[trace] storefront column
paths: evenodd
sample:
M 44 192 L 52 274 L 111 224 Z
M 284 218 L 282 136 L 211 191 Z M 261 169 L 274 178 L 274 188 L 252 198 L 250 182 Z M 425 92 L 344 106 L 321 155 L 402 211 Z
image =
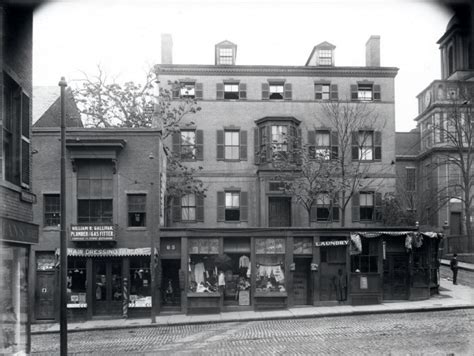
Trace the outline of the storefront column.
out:
M 347 302 L 350 306 L 352 304 L 352 300 L 351 281 L 351 257 L 350 253 L 351 247 L 350 249 L 351 244 L 350 235 L 346 238 L 348 239 L 348 243 L 346 251 L 346 273 L 347 289 L 346 294 Z
M 256 281 L 256 270 L 257 272 L 256 261 L 255 241 L 255 237 L 250 237 L 251 246 L 251 250 L 250 267 L 251 268 L 250 279 L 251 287 L 250 285 L 251 293 L 251 305 L 253 306 L 253 310 L 256 310 L 256 300 L 255 295 L 256 285 L 255 287 Z
M 94 284 L 93 273 L 93 262 L 92 258 L 88 257 L 86 261 L 86 274 L 87 288 L 86 292 L 87 312 L 87 320 L 91 320 L 92 319 L 93 311 L 93 291 L 95 283 Z
M 123 302 L 122 300 L 123 306 L 122 315 L 124 318 L 128 318 L 128 308 L 130 296 L 130 262 L 129 257 L 124 257 L 122 263 L 122 275 L 123 281 L 122 285 L 123 291 L 122 290 Z
M 187 297 L 186 297 L 189 286 L 188 285 L 188 274 L 189 264 L 188 259 L 189 261 L 188 248 L 188 237 L 181 237 L 181 264 L 180 283 L 180 287 L 182 287 L 181 291 L 181 311 L 187 315 Z
M 294 272 L 290 268 L 293 263 L 294 266 L 294 260 L 293 256 L 294 250 L 294 241 L 293 237 L 290 232 L 287 232 L 286 237 L 286 243 L 285 266 L 285 270 L 287 277 L 287 283 L 286 287 L 287 291 L 287 308 L 294 306 L 293 277 Z
M 317 270 L 313 270 L 313 268 L 311 268 L 312 281 L 313 285 L 313 305 L 317 305 L 320 301 L 320 277 L 319 279 L 320 274 L 319 270 L 320 262 L 320 250 L 319 248 L 315 248 L 317 242 L 320 242 L 320 237 L 316 235 L 314 236 L 313 237 L 313 247 L 312 245 L 313 255 L 312 264 L 317 266 Z

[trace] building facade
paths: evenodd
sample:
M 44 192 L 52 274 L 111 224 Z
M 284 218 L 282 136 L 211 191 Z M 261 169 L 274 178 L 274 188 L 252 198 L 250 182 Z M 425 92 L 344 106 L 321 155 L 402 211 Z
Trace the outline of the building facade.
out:
M 32 77 L 32 33 L 33 11 L 42 1 L 30 1 L 20 5 L 8 1 L 0 3 L 0 92 L 0 127 L 1 131 L 0 138 L 0 296 L 1 307 L 0 312 L 0 354 L 28 353 L 30 348 L 30 307 L 28 301 L 28 276 L 31 246 L 38 241 L 38 227 L 33 221 L 33 208 L 36 198 L 32 191 L 32 183 L 30 157 Z

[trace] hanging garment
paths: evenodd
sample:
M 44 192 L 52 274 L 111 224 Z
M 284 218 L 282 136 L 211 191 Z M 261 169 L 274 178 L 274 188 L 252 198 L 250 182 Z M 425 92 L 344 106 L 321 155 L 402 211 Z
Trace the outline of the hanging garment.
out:
M 413 237 L 411 233 L 408 233 L 405 239 L 405 248 L 408 250 L 412 250 L 413 244 Z
M 351 240 L 350 249 L 350 254 L 352 255 L 356 255 L 361 253 L 362 251 L 362 245 L 360 236 L 357 234 L 351 234 L 350 236 Z
M 251 263 L 249 262 L 248 268 L 246 274 L 247 274 L 247 278 L 250 278 L 251 272 Z
M 280 265 L 269 265 L 263 266 L 265 265 L 260 265 L 258 271 L 259 276 L 270 278 L 274 278 L 276 282 L 280 282 L 284 280 L 284 275 Z
M 248 257 L 244 255 L 240 257 L 239 262 L 239 267 L 242 268 L 246 268 L 248 267 L 250 262 L 249 257 Z
M 221 272 L 218 277 L 218 284 L 219 288 L 221 286 L 225 286 L 226 282 L 225 284 L 225 276 L 223 272 Z
M 194 268 L 194 272 L 195 280 L 198 285 L 201 283 L 204 283 L 204 271 L 205 273 L 204 263 L 200 262 L 201 263 L 197 263 Z

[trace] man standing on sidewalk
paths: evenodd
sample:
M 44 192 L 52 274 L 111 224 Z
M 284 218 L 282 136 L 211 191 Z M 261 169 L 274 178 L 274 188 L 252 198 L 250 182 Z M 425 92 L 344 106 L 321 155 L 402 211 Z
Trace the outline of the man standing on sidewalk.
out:
M 457 283 L 458 264 L 457 258 L 457 254 L 455 253 L 454 252 L 453 257 L 450 262 L 450 267 L 453 273 L 453 284 L 456 285 Z

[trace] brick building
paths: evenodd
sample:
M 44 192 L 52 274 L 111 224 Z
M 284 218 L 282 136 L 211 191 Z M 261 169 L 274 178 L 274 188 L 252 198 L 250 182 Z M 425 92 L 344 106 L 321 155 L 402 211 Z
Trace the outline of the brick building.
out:
M 28 301 L 28 276 L 31 246 L 38 241 L 38 226 L 33 223 L 33 211 L 32 206 L 35 202 L 35 196 L 31 191 L 32 186 L 30 157 L 32 79 L 32 36 L 33 10 L 43 1 L 29 1 L 23 2 L 3 1 L 0 5 L 0 87 L 2 91 L 0 97 L 1 118 L 0 123 L 0 239 L 0 354 L 28 353 L 30 346 L 30 309 Z

